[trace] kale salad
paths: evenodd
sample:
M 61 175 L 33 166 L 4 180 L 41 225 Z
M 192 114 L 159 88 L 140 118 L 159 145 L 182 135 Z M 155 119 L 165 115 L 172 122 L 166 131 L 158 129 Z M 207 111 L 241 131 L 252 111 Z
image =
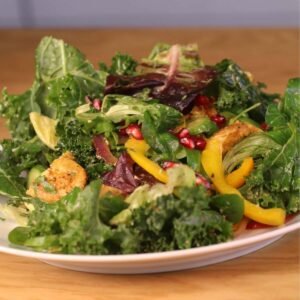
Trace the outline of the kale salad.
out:
M 300 78 L 289 79 L 283 95 L 265 93 L 265 84 L 255 82 L 252 75 L 229 58 L 207 66 L 199 56 L 197 44 L 179 45 L 157 44 L 147 57 L 138 61 L 126 54 L 116 53 L 109 66 L 101 62 L 96 69 L 79 50 L 54 37 L 44 37 L 36 49 L 35 58 L 36 69 L 34 82 L 28 90 L 19 95 L 11 95 L 4 88 L 0 105 L 0 115 L 5 118 L 12 138 L 0 141 L 0 193 L 8 200 L 0 207 L 1 219 L 13 217 L 20 224 L 10 232 L 8 238 L 11 244 L 37 251 L 71 254 L 120 254 L 157 252 L 198 247 L 230 241 L 242 232 L 256 228 L 282 225 L 300 210 L 299 192 L 300 188 L 300 128 Z

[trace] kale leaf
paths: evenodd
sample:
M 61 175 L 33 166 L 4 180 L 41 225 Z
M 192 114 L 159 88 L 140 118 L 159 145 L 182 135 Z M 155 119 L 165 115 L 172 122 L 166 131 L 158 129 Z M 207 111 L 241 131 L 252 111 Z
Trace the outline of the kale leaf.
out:
M 34 137 L 35 133 L 29 119 L 29 114 L 33 109 L 31 101 L 31 89 L 19 95 L 9 95 L 5 88 L 2 93 L 2 100 L 0 103 L 0 115 L 5 118 L 12 138 L 17 139 L 21 141 L 26 137 Z
M 77 187 L 69 194 L 54 204 L 37 203 L 34 210 L 29 216 L 28 229 L 25 233 L 25 238 L 20 240 L 24 246 L 34 248 L 37 250 L 46 250 L 50 252 L 60 252 L 74 254 L 83 253 L 88 254 L 107 253 L 107 249 L 104 245 L 105 241 L 110 238 L 110 229 L 100 222 L 98 216 L 98 202 L 100 185 L 98 181 L 93 182 L 82 191 Z M 14 243 L 17 240 L 14 236 L 22 232 L 20 228 L 17 228 L 9 234 L 9 240 Z
M 262 159 L 256 161 L 256 168 L 247 179 L 245 185 L 241 188 L 241 192 L 248 199 L 256 203 L 260 203 L 264 207 L 285 207 L 288 213 L 294 213 L 300 210 L 300 200 L 299 196 L 300 186 L 300 178 L 299 165 L 300 149 L 299 145 L 300 135 L 300 118 L 298 113 L 300 102 L 300 78 L 289 80 L 283 101 L 277 105 L 273 104 L 269 105 L 266 115 L 266 120 L 270 128 L 270 130 L 262 135 L 273 141 L 268 143 L 268 147 L 262 145 L 261 149 L 267 149 L 264 153 L 260 151 L 258 153 L 253 146 L 253 143 L 247 147 L 247 143 L 250 137 L 241 142 L 246 146 L 239 147 L 239 144 L 235 146 L 240 148 L 240 150 L 245 149 L 246 155 Z
M 59 201 L 52 204 L 44 203 L 38 200 L 34 204 L 35 209 L 30 213 L 29 218 L 28 227 L 18 227 L 11 231 L 9 235 L 9 241 L 14 244 L 20 245 L 32 248 L 38 251 L 43 251 L 64 253 L 71 254 L 107 254 L 135 252 L 138 250 L 136 242 L 136 237 L 128 230 L 122 227 L 114 229 L 107 226 L 99 219 L 99 195 L 101 184 L 97 180 L 92 182 L 83 190 L 76 188 L 70 193 Z
M 132 57 L 126 54 L 122 54 L 118 52 L 113 56 L 111 66 L 109 67 L 104 64 L 105 63 L 99 63 L 99 68 L 104 71 L 112 75 L 134 75 L 136 72 L 136 68 L 138 64 Z
M 57 133 L 59 137 L 59 141 L 57 147 L 57 154 L 58 156 L 67 151 L 71 151 L 76 160 L 87 172 L 90 181 L 91 180 L 95 179 L 111 169 L 110 165 L 105 164 L 103 160 L 98 159 L 96 156 L 96 151 L 93 146 L 91 133 L 84 129 L 84 124 L 74 119 L 65 124 L 64 122 L 58 123 L 57 128 Z
M 65 43 L 61 40 L 58 40 L 51 37 L 44 37 L 40 43 L 36 51 L 36 79 L 35 83 L 37 87 L 32 96 L 41 108 L 43 114 L 53 118 L 62 117 L 67 110 L 70 111 L 74 108 L 84 103 L 85 96 L 95 97 L 99 97 L 103 90 L 104 82 L 99 72 L 94 69 L 92 65 L 79 50 Z
M 272 104 L 269 108 L 266 115 L 266 120 L 271 128 L 269 135 L 272 138 L 281 145 L 280 149 L 274 149 L 265 160 L 266 170 L 269 176 L 268 185 L 271 190 L 274 191 L 284 192 L 292 190 L 300 191 L 300 182 L 298 168 L 300 152 L 299 142 L 300 132 L 300 117 L 298 113 L 300 102 L 300 78 L 289 80 L 283 101 L 276 107 Z
M 203 187 L 184 187 L 176 189 L 176 194 L 171 194 L 159 197 L 156 201 L 142 203 L 140 207 L 132 211 L 132 216 L 130 224 L 122 224 L 115 228 L 104 225 L 102 218 L 106 222 L 113 214 L 118 212 L 125 204 L 119 199 L 106 199 L 104 203 L 99 197 L 100 181 L 93 181 L 83 190 L 76 188 L 66 196 L 56 203 L 49 204 L 36 200 L 34 204 L 35 208 L 29 215 L 28 227 L 17 227 L 9 235 L 10 242 L 18 245 L 22 245 L 40 251 L 58 252 L 72 254 L 103 254 L 126 253 L 136 253 L 182 249 L 212 244 L 225 241 L 232 237 L 232 224 L 226 220 L 221 214 L 210 207 L 210 198 Z
M 124 200 L 123 196 L 114 195 L 110 193 L 106 193 L 105 195 L 100 198 L 99 205 L 99 214 L 100 220 L 106 224 L 108 224 L 110 219 L 117 214 L 128 207 L 128 205 Z
M 216 211 L 212 210 L 209 205 L 210 199 L 203 187 L 185 187 L 177 189 L 176 195 L 172 194 L 161 196 L 155 201 L 145 203 L 140 207 L 133 211 L 130 226 L 131 230 L 139 235 L 139 247 L 142 252 L 149 252 L 164 251 L 178 249 L 184 249 L 212 244 L 226 241 L 232 237 L 232 224 L 225 220 L 223 216 Z
M 18 138 L 22 140 L 30 138 L 35 135 L 29 120 L 29 113 L 35 111 L 52 118 L 61 118 L 66 114 L 72 115 L 77 106 L 84 103 L 85 96 L 98 97 L 102 94 L 103 88 L 105 84 L 105 79 L 102 73 L 95 70 L 90 63 L 80 51 L 60 40 L 49 37 L 44 37 L 41 41 L 36 50 L 36 55 L 35 59 L 36 67 L 36 73 L 34 82 L 30 90 L 18 96 L 8 95 L 4 89 L 2 100 L 0 106 L 0 115 L 7 118 L 10 131 L 13 138 Z
M 218 92 L 216 106 L 219 111 L 229 111 L 234 113 L 238 113 L 247 108 L 257 103 L 261 104 L 260 106 L 250 111 L 249 116 L 254 120 L 258 122 L 263 122 L 267 107 L 274 99 L 278 98 L 278 94 L 268 94 L 261 90 L 266 86 L 260 82 L 256 85 L 252 83 L 246 72 L 243 71 L 237 64 L 230 60 L 225 59 L 218 63 L 217 63 L 215 67 L 218 72 L 218 75 L 216 81 Z
M 36 137 L 22 143 L 17 140 L 4 140 L 1 142 L 0 161 L 0 194 L 7 196 L 12 199 L 16 199 L 21 200 L 25 196 L 26 182 L 25 172 L 26 172 L 36 165 L 42 165 L 46 167 L 49 163 L 48 159 L 50 158 L 52 151 L 44 146 L 39 139 Z

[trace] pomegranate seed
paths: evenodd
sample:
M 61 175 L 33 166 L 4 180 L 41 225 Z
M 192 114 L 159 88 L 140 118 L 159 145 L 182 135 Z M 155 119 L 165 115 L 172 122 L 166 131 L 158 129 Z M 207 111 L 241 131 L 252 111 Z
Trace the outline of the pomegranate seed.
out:
M 260 124 L 260 128 L 264 131 L 268 131 L 269 129 L 269 127 L 267 123 L 264 122 Z
M 201 151 L 205 149 L 206 145 L 206 140 L 202 137 L 201 136 L 197 137 L 199 136 L 196 136 L 192 137 L 192 138 L 195 144 L 195 149 L 200 150 L 201 150 Z
M 142 140 L 143 138 L 143 136 L 140 128 L 139 125 L 135 124 L 130 124 L 125 130 L 127 134 L 127 135 L 131 136 L 136 139 L 138 140 Z
M 180 144 L 187 148 L 192 149 L 196 148 L 195 147 L 195 144 L 192 138 L 190 137 L 184 137 L 179 140 Z
M 100 110 L 102 105 L 102 101 L 99 99 L 97 98 L 93 100 L 93 106 L 96 110 Z
M 207 179 L 202 176 L 198 174 L 196 174 L 196 185 L 203 185 L 206 189 L 210 189 L 211 188 L 211 184 L 210 183 Z
M 128 128 L 124 127 L 119 129 L 119 134 L 122 136 L 127 136 L 127 134 L 126 129 Z
M 196 105 L 198 106 L 202 106 L 206 107 L 211 105 L 212 102 L 210 97 L 203 95 L 199 95 L 196 99 Z
M 182 129 L 181 129 L 177 135 L 179 139 L 186 138 L 186 137 L 190 137 L 190 134 L 188 129 L 184 128 Z
M 215 114 L 217 115 L 214 115 L 210 117 L 213 122 L 215 122 L 218 127 L 220 127 L 224 126 L 226 122 L 226 118 L 223 116 L 219 114 Z
M 172 168 L 179 165 L 180 164 L 172 161 L 165 161 L 164 163 L 163 161 L 162 167 L 163 169 L 167 169 Z

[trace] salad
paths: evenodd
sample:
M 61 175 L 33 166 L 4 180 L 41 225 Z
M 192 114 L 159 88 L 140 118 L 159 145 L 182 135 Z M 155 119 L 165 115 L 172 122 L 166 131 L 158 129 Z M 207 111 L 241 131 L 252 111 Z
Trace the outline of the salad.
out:
M 113 57 L 110 66 L 100 62 L 97 70 L 79 50 L 54 37 L 43 37 L 35 53 L 36 73 L 32 86 L 21 95 L 10 95 L 4 88 L 0 108 L 0 115 L 6 118 L 12 139 L 1 140 L 0 163 L 0 193 L 9 200 L 0 208 L 3 219 L 13 217 L 20 224 L 7 236 L 12 245 L 27 247 L 36 251 L 72 254 L 116 254 L 156 252 L 204 246 L 229 241 L 245 230 L 266 226 L 281 226 L 292 215 L 297 214 L 300 209 L 299 191 L 300 187 L 299 126 L 300 122 L 300 78 L 289 79 L 283 96 L 266 93 L 264 84 L 255 82 L 252 75 L 229 58 L 207 66 L 199 56 L 197 44 L 179 45 L 157 44 L 147 57 L 138 62 L 129 55 L 118 53 Z

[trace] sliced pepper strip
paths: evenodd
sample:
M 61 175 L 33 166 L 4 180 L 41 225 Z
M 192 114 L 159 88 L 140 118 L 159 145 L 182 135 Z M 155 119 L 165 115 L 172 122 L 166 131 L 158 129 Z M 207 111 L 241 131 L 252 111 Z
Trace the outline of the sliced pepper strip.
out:
M 125 148 L 128 149 L 130 149 L 136 152 L 146 153 L 150 148 L 150 146 L 144 141 L 146 140 L 138 140 L 133 138 L 129 138 L 126 142 L 125 144 Z
M 236 194 L 243 198 L 244 202 L 244 215 L 249 218 L 258 222 L 269 225 L 278 226 L 284 224 L 285 220 L 285 210 L 280 208 L 276 208 L 264 209 L 259 206 L 252 203 L 243 197 L 237 189 L 231 186 L 226 182 L 222 161 L 222 142 L 215 138 L 210 138 L 207 142 L 206 149 L 202 152 L 201 161 L 205 171 L 212 181 L 217 191 L 222 194 Z
M 168 179 L 167 173 L 156 163 L 145 156 L 145 154 L 150 147 L 149 146 L 144 140 L 137 140 L 133 138 L 131 138 L 125 143 L 125 147 L 127 150 L 127 152 L 130 156 L 137 164 L 154 177 L 160 181 L 164 183 L 167 183 Z
M 254 161 L 252 157 L 248 157 L 244 159 L 240 167 L 232 172 L 226 176 L 226 182 L 231 186 L 235 188 L 238 188 L 245 184 L 245 177 L 249 176 L 254 167 Z

